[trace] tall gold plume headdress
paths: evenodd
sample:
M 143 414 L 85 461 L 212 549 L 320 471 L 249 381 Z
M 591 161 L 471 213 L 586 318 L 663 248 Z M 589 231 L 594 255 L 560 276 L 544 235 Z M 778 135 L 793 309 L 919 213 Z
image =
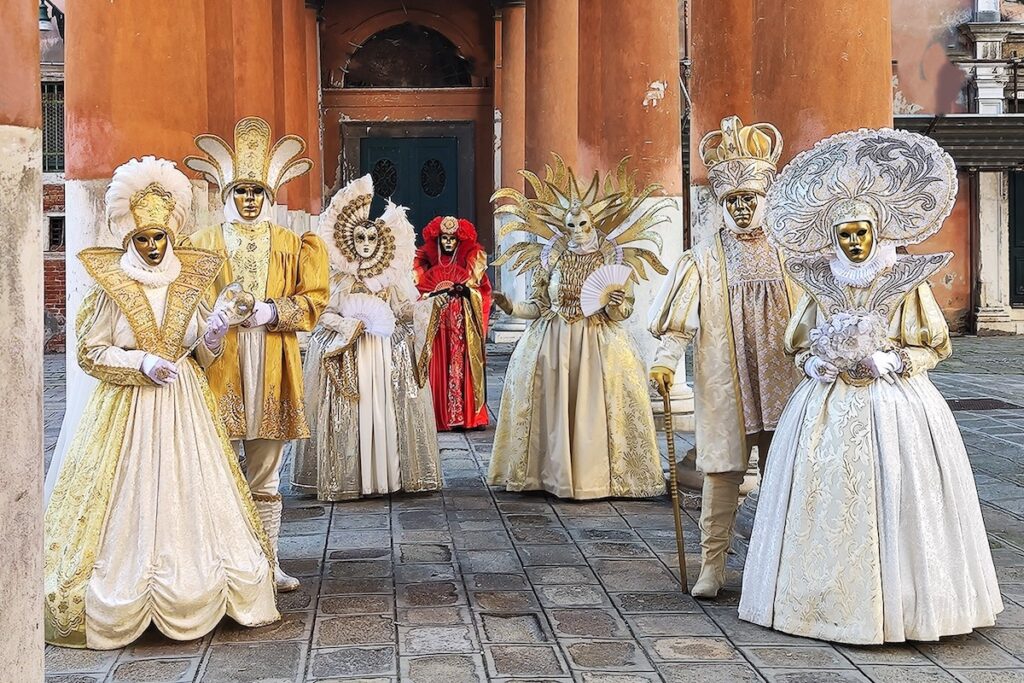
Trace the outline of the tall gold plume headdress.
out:
M 760 123 L 744 126 L 738 116 L 731 116 L 722 120 L 720 130 L 710 132 L 701 139 L 698 149 L 701 159 L 707 167 L 709 183 L 715 196 L 719 201 L 736 192 L 750 191 L 764 196 L 774 180 L 777 172 L 777 164 L 782 152 L 783 144 L 782 134 L 770 123 Z
M 647 279 L 646 264 L 661 275 L 668 272 L 658 257 L 664 241 L 654 228 L 670 219 L 661 212 L 671 202 L 666 198 L 643 206 L 661 187 L 655 183 L 637 191 L 634 175 L 628 172 L 628 157 L 623 159 L 614 173 L 609 173 L 602 184 L 600 174 L 596 171 L 589 186 L 582 190 L 574 173 L 557 154 L 553 154 L 554 164 L 546 166 L 544 180 L 528 170 L 519 171 L 532 187 L 535 197 L 530 198 L 514 188 L 503 188 L 494 193 L 491 202 L 507 198 L 511 203 L 497 207 L 495 214 L 509 214 L 514 219 L 499 230 L 499 241 L 513 232 L 524 232 L 538 237 L 536 242 L 518 242 L 507 249 L 493 262 L 496 267 L 509 262 L 516 272 L 522 273 L 538 267 L 549 269 L 569 246 L 571 236 L 566 226 L 567 216 L 586 212 L 591 218 L 598 237 L 598 249 L 603 253 L 607 264 L 624 264 L 633 268 L 633 279 Z M 634 245 L 640 242 L 650 242 L 657 246 L 657 251 Z
M 311 170 L 313 163 L 310 158 L 300 157 L 306 149 L 306 143 L 298 136 L 286 135 L 272 145 L 271 126 L 260 117 L 247 117 L 238 121 L 234 130 L 234 150 L 221 138 L 212 134 L 205 134 L 195 137 L 195 143 L 205 156 L 187 156 L 184 161 L 187 167 L 200 173 L 210 182 L 220 186 L 222 200 L 226 201 L 231 190 L 237 185 L 243 183 L 254 183 L 262 187 L 268 194 L 271 202 L 275 201 L 278 190 L 283 184 Z
M 105 196 L 106 214 L 111 231 L 122 239 L 122 245 L 125 249 L 132 237 L 140 231 L 150 228 L 160 228 L 167 231 L 173 244 L 179 229 L 185 224 L 191 208 L 193 199 L 192 186 L 187 177 L 171 161 L 153 156 L 145 156 L 140 159 L 133 159 L 120 166 L 115 170 Z

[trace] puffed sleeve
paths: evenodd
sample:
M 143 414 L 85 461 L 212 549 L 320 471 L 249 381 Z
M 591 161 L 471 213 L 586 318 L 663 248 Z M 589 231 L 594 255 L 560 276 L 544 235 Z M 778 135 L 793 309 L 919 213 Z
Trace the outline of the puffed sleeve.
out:
M 818 308 L 814 298 L 805 293 L 801 297 L 791 317 L 784 335 L 784 348 L 786 353 L 794 357 L 797 367 L 802 369 L 808 358 L 812 355 L 810 351 L 810 331 L 816 327 Z
M 514 303 L 512 316 L 521 319 L 531 320 L 539 318 L 550 309 L 550 300 L 548 289 L 550 278 L 550 274 L 542 268 L 538 267 L 533 271 L 528 301 Z
M 297 281 L 294 295 L 276 298 L 271 300 L 277 311 L 277 320 L 267 328 L 274 332 L 297 331 L 311 331 L 315 326 L 328 301 L 329 291 L 328 257 L 325 244 L 319 237 L 312 233 L 303 234 L 300 248 Z
M 949 357 L 952 350 L 947 323 L 933 295 L 929 284 L 923 283 L 906 297 L 901 306 L 900 314 L 893 319 L 893 324 L 890 328 L 890 336 L 898 341 L 900 346 L 897 350 L 905 363 L 901 374 L 908 376 L 931 370 L 941 361 Z
M 329 340 L 331 345 L 337 345 L 341 348 L 347 348 L 360 336 L 364 328 L 362 321 L 352 318 L 343 317 L 340 312 L 341 301 L 350 291 L 352 282 L 351 278 L 337 278 L 332 284 L 330 300 L 320 318 L 318 323 L 316 336 L 322 340 Z
M 116 304 L 98 285 L 92 289 L 85 299 L 76 318 L 77 346 L 77 356 L 80 367 L 88 374 L 101 381 L 123 386 L 156 386 L 141 371 L 141 363 L 147 352 L 136 349 L 126 349 L 114 345 L 114 330 L 120 311 Z
M 692 252 L 684 253 L 669 272 L 653 302 L 649 312 L 649 332 L 661 341 L 654 357 L 653 366 L 675 368 L 683 356 L 686 348 L 699 329 L 699 308 L 700 278 Z

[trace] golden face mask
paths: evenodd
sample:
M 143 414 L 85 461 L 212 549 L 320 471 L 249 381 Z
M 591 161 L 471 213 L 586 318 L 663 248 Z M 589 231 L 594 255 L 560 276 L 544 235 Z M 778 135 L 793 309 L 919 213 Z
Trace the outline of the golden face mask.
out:
M 252 183 L 245 183 L 235 186 L 233 193 L 233 199 L 237 210 L 240 216 L 246 220 L 250 221 L 255 219 L 260 215 L 265 201 L 266 195 L 264 189 L 259 185 Z
M 154 227 L 139 231 L 132 236 L 132 242 L 136 250 L 147 265 L 156 266 L 161 263 L 167 251 L 168 241 L 167 232 L 160 228 Z
M 439 243 L 441 251 L 445 254 L 451 254 L 455 252 L 458 245 L 458 241 L 455 235 L 450 235 L 442 234 L 439 238 Z
M 744 192 L 736 192 L 727 196 L 725 200 L 725 206 L 737 227 L 744 230 L 750 226 L 753 220 L 759 199 L 758 193 L 746 191 Z
M 846 258 L 853 263 L 862 263 L 868 259 L 873 251 L 874 239 L 874 229 L 872 223 L 866 220 L 841 223 L 835 226 L 837 241 Z

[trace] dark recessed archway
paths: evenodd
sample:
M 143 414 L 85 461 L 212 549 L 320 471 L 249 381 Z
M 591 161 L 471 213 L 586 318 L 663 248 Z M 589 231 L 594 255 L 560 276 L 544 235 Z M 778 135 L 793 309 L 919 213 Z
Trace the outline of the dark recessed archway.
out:
M 347 66 L 343 84 L 345 88 L 436 88 L 471 87 L 472 64 L 460 54 L 457 48 L 447 37 L 435 30 L 418 24 L 406 22 L 380 31 L 369 38 L 353 53 Z

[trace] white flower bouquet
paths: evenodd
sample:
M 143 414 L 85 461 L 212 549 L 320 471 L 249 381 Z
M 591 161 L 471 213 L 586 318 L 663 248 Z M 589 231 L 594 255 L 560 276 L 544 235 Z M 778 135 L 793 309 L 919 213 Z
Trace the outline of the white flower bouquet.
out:
M 877 351 L 888 350 L 891 346 L 888 337 L 886 321 L 879 314 L 872 312 L 841 312 L 824 321 L 809 333 L 810 351 L 821 360 L 833 364 L 840 372 L 855 373 L 863 360 Z

